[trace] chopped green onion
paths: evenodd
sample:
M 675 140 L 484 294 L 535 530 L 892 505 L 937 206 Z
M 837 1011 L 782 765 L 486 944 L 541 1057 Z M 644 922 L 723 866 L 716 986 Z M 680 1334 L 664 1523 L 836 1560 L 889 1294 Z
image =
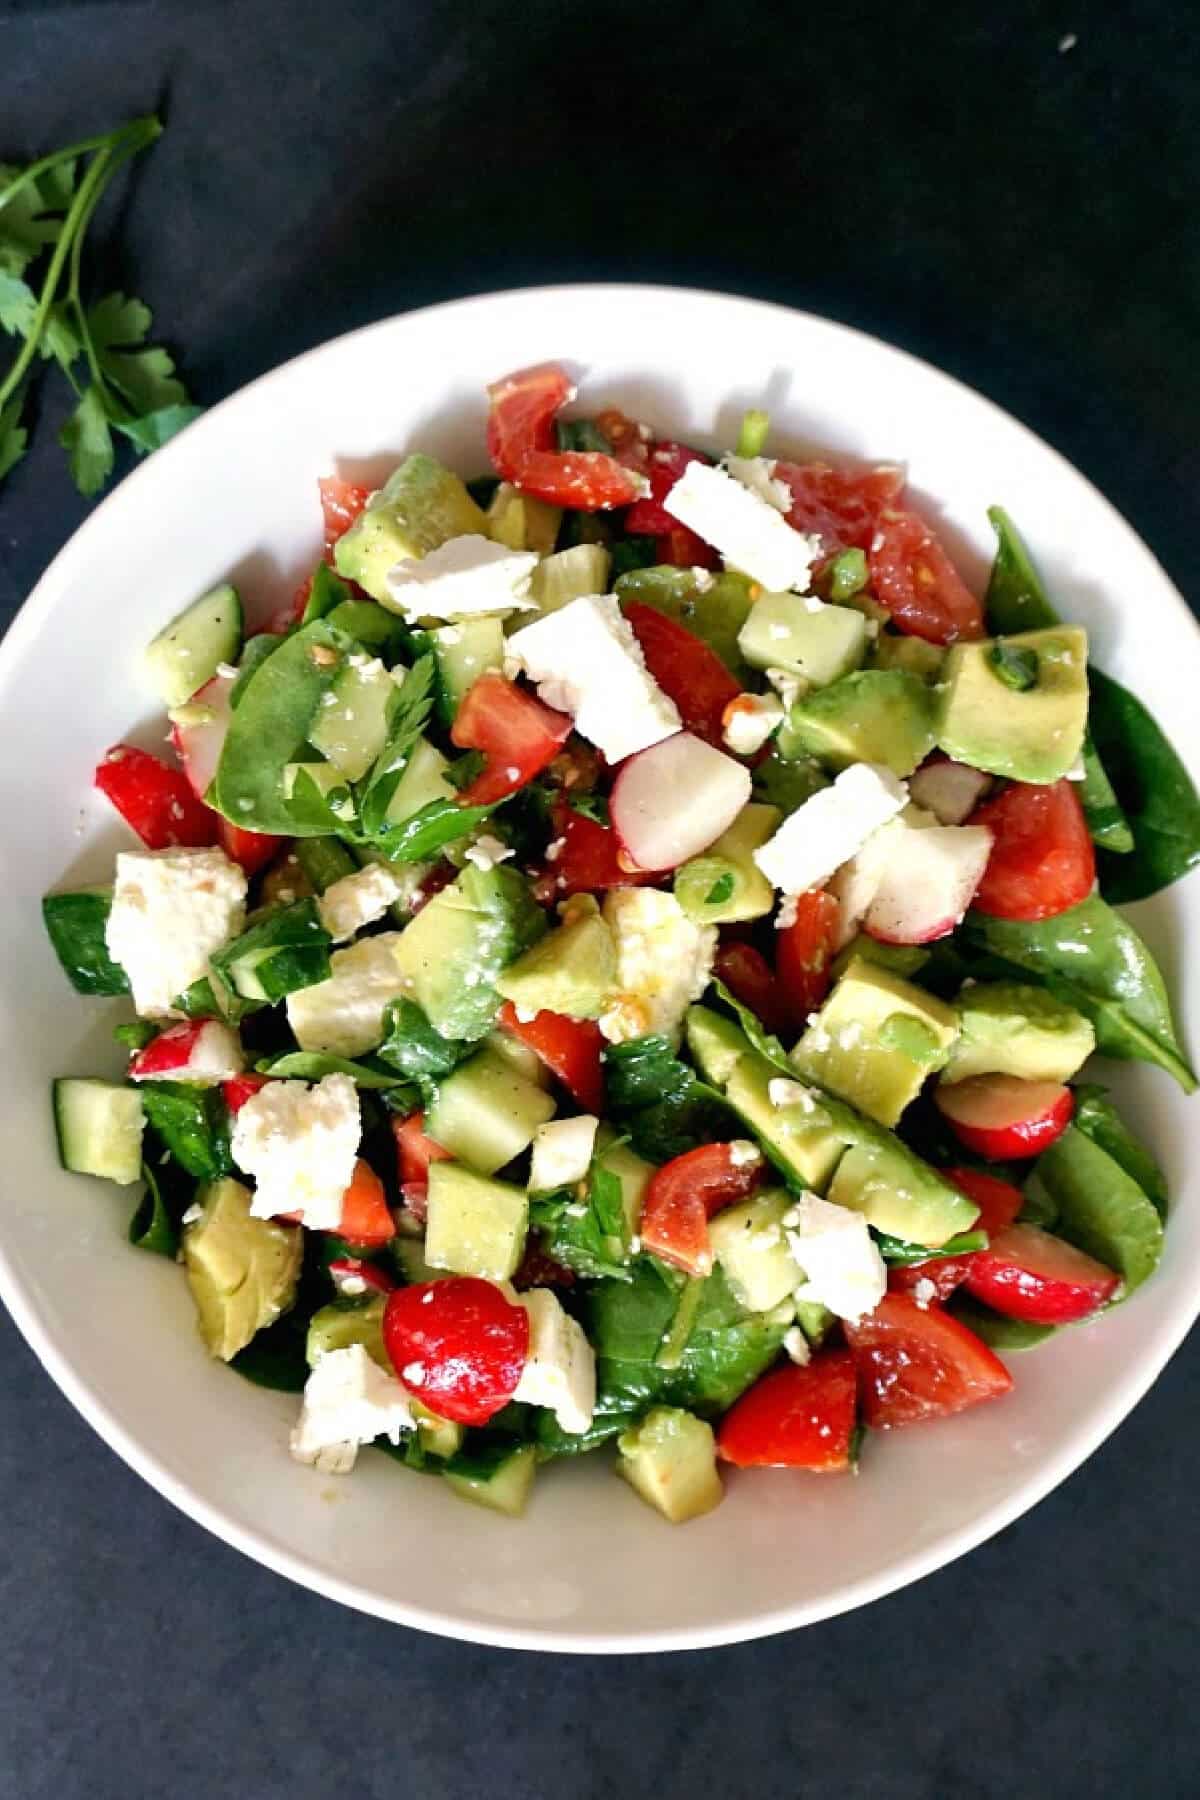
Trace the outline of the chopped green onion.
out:
M 755 458 L 763 454 L 769 430 L 770 420 L 769 415 L 765 410 L 751 409 L 744 413 L 737 444 L 736 453 L 741 458 Z
M 1028 645 L 1013 646 L 999 639 L 989 652 L 989 661 L 993 672 L 1002 683 L 1014 691 L 1027 691 L 1035 686 L 1038 679 L 1039 661 L 1037 651 Z
M 830 597 L 835 602 L 842 602 L 861 592 L 868 583 L 868 567 L 865 553 L 859 548 L 851 548 L 840 553 L 829 566 Z

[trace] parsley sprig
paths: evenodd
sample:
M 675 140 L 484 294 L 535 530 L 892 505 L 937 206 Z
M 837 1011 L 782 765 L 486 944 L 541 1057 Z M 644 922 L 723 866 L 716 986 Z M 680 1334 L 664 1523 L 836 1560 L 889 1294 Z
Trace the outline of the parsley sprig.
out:
M 15 359 L 0 383 L 0 481 L 26 453 L 29 432 L 22 419 L 38 360 L 55 362 L 70 384 L 77 403 L 60 436 L 76 485 L 85 496 L 97 493 L 111 474 L 114 461 L 113 431 L 120 433 L 143 455 L 160 446 L 197 415 L 166 349 L 147 343 L 151 312 L 141 301 L 114 292 L 87 306 L 82 291 L 82 254 L 87 232 L 102 196 L 121 167 L 162 133 L 158 118 L 147 117 L 52 153 L 20 170 L 0 163 L 0 329 L 23 341 Z M 40 268 L 40 286 L 29 279 Z

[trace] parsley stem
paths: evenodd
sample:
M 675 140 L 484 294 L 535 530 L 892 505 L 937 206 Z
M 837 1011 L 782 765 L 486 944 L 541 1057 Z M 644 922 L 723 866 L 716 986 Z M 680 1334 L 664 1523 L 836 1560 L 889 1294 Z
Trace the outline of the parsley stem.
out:
M 121 140 L 127 137 L 135 137 L 134 149 L 139 149 L 155 140 L 163 130 L 161 122 L 152 114 L 130 122 L 112 132 L 89 138 L 51 153 L 26 167 L 5 187 L 0 190 L 0 211 L 22 190 L 35 182 L 44 174 L 61 163 L 95 151 L 116 147 Z
M 693 1276 L 688 1278 L 682 1287 L 674 1319 L 654 1359 L 657 1367 L 669 1370 L 679 1368 L 692 1330 L 706 1278 Z
M 109 182 L 123 164 L 142 147 L 140 142 L 127 143 L 112 146 L 106 173 L 94 189 L 78 220 L 70 252 L 66 301 L 74 316 L 78 333 L 95 386 L 100 393 L 109 395 L 110 408 L 113 404 L 110 387 L 100 366 L 80 292 L 80 274 L 83 245 L 91 218 Z M 126 417 L 130 416 L 122 403 L 116 408 Z

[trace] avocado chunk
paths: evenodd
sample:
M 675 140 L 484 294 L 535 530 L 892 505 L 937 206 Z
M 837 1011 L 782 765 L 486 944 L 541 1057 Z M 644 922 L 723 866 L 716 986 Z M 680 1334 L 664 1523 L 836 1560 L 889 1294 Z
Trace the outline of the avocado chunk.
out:
M 184 1228 L 182 1244 L 186 1274 L 196 1308 L 201 1337 L 211 1354 L 227 1362 L 249 1343 L 258 1330 L 273 1323 L 294 1301 L 303 1252 L 303 1229 L 250 1216 L 251 1192 L 238 1181 L 227 1178 L 201 1188 L 196 1197 L 202 1216 Z
M 951 647 L 945 663 L 937 717 L 937 743 L 954 759 L 1003 777 L 1045 785 L 1063 778 L 1076 762 L 1083 748 L 1088 709 L 1087 636 L 1080 627 L 1059 626 Z
M 790 736 L 800 750 L 815 756 L 838 771 L 862 761 L 886 766 L 899 778 L 910 776 L 934 744 L 934 698 L 928 685 L 907 670 L 872 670 L 853 673 L 795 703 L 788 718 Z
M 612 935 L 593 896 L 579 894 L 565 904 L 561 923 L 504 970 L 495 980 L 496 991 L 524 1012 L 547 1010 L 578 1019 L 598 1019 L 617 980 L 617 959 Z
M 841 1159 L 826 1197 L 829 1201 L 863 1214 L 874 1229 L 917 1244 L 937 1249 L 950 1238 L 973 1227 L 979 1209 L 960 1191 L 889 1132 L 863 1130 Z
M 841 1155 L 846 1140 L 844 1134 L 836 1128 L 831 1114 L 820 1095 L 810 1095 L 798 1084 L 794 1103 L 775 1106 L 769 1092 L 771 1083 L 784 1079 L 772 1064 L 752 1050 L 738 1061 L 727 1080 L 725 1091 L 729 1103 L 746 1120 L 773 1161 L 786 1174 L 807 1187 L 822 1193 Z
M 837 955 L 831 967 L 835 979 L 841 975 L 852 961 L 857 958 L 907 978 L 914 977 L 929 960 L 931 952 L 925 946 L 889 944 L 874 938 L 869 933 L 858 932 Z
M 737 1302 L 751 1312 L 769 1312 L 790 1296 L 804 1279 L 788 1244 L 783 1227 L 783 1217 L 795 1202 L 784 1188 L 763 1191 L 745 1201 L 722 1209 L 709 1223 L 710 1244 Z
M 739 631 L 756 603 L 751 599 L 752 585 L 748 577 L 730 569 L 715 575 L 701 569 L 660 565 L 626 572 L 617 579 L 615 591 L 621 604 L 633 601 L 645 604 L 682 624 L 709 645 L 739 680 L 748 672 L 738 642 Z
M 578 597 L 607 593 L 611 566 L 611 555 L 607 548 L 600 544 L 580 543 L 543 558 L 531 575 L 530 596 L 537 604 L 541 616 L 561 609 Z M 530 615 L 529 622 L 539 615 Z
M 386 578 L 389 570 L 399 561 L 421 557 L 454 537 L 470 534 L 487 535 L 487 520 L 458 476 L 430 456 L 414 453 L 395 470 L 383 488 L 372 495 L 362 513 L 334 546 L 334 561 L 339 574 L 358 583 L 372 598 L 390 607 L 391 597 Z
M 939 679 L 945 660 L 945 648 L 918 637 L 881 632 L 872 648 L 871 663 L 876 669 L 906 671 L 927 682 Z
M 562 520 L 562 508 L 522 493 L 508 482 L 500 482 L 485 514 L 487 535 L 494 541 L 516 551 L 535 551 L 541 556 L 547 556 L 554 550 Z
M 618 1436 L 618 1472 L 646 1501 L 672 1523 L 684 1522 L 713 1510 L 723 1499 L 723 1489 L 716 1463 L 715 1440 L 711 1425 L 679 1407 L 654 1407 L 636 1427 Z
M 1039 987 L 1015 982 L 977 983 L 960 991 L 955 1006 L 961 1029 L 941 1078 L 946 1085 L 989 1073 L 1005 1074 L 1027 1080 L 1064 1082 L 1074 1075 L 1095 1047 L 1095 1031 L 1089 1020 L 1068 1005 Z
M 436 1097 L 426 1112 L 425 1128 L 429 1136 L 480 1174 L 491 1175 L 528 1147 L 538 1127 L 555 1115 L 555 1101 L 540 1084 L 526 1079 L 503 1055 L 484 1047 L 439 1084 Z
M 688 1049 L 701 1074 L 714 1086 L 725 1087 L 738 1063 L 751 1049 L 745 1034 L 732 1020 L 703 1006 L 693 1004 L 686 1017 L 686 1033 Z
M 397 687 L 381 660 L 347 661 L 327 691 L 309 733 L 309 742 L 326 757 L 346 781 L 358 781 L 374 763 L 387 738 L 389 716 L 398 694 Z
M 719 924 L 763 918 L 774 908 L 775 891 L 754 863 L 752 854 L 772 836 L 783 818 L 779 807 L 752 801 L 744 807 L 727 830 L 701 855 L 682 865 L 675 874 L 673 892 L 687 916 L 698 924 Z
M 525 1190 L 510 1183 L 489 1179 L 455 1162 L 433 1162 L 429 1168 L 425 1255 L 435 1269 L 497 1281 L 507 1280 L 517 1271 L 524 1251 L 528 1225 L 528 1200 Z
M 955 1010 L 904 979 L 861 958 L 850 963 L 791 1055 L 800 1072 L 884 1125 L 894 1126 L 929 1074 L 942 1066 L 960 1032 Z
M 757 669 L 782 668 L 816 687 L 826 687 L 861 666 L 868 642 L 867 622 L 861 611 L 787 593 L 764 594 L 753 605 L 737 639 L 744 660 Z
M 524 1445 L 484 1459 L 467 1455 L 451 1460 L 443 1470 L 444 1479 L 460 1498 L 510 1517 L 520 1517 L 525 1511 L 536 1473 L 536 1448 L 532 1445 Z
M 486 1035 L 502 1002 L 493 984 L 502 971 L 545 932 L 545 919 L 520 872 L 502 866 L 484 871 L 472 866 L 430 900 L 400 935 L 397 945 L 397 962 L 411 994 L 442 1036 L 474 1040 Z

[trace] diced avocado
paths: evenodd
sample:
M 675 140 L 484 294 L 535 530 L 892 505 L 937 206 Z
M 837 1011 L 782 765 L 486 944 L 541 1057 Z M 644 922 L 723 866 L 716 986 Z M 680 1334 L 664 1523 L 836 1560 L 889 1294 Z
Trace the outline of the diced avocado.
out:
M 727 1100 L 755 1132 L 766 1152 L 784 1173 L 817 1192 L 823 1191 L 842 1153 L 845 1140 L 820 1096 L 807 1095 L 805 1101 L 776 1107 L 769 1096 L 769 1083 L 782 1078 L 777 1068 L 753 1051 L 739 1059 L 724 1087 Z
M 543 559 L 533 571 L 530 589 L 531 599 L 536 600 L 541 616 L 559 610 L 578 597 L 607 593 L 611 562 L 610 552 L 602 544 L 576 544 Z M 527 623 L 536 615 L 528 615 Z
M 452 723 L 464 696 L 481 674 L 501 670 L 504 659 L 504 635 L 501 621 L 498 617 L 463 618 L 454 624 L 433 630 L 429 634 L 437 664 L 443 702 L 443 714 L 446 724 Z
M 831 966 L 834 979 L 840 977 L 850 963 L 857 958 L 873 964 L 905 978 L 914 977 L 929 960 L 931 952 L 923 946 L 890 944 L 874 938 L 867 933 L 859 932 L 841 950 Z
M 89 1078 L 60 1078 L 53 1083 L 53 1103 L 60 1158 L 63 1168 L 127 1185 L 137 1182 L 141 1173 L 144 1120 L 143 1097 L 137 1088 Z
M 693 1004 L 686 1015 L 686 1034 L 688 1049 L 701 1074 L 714 1086 L 724 1087 L 740 1060 L 749 1053 L 750 1047 L 745 1034 L 732 1020 L 703 1006 Z
M 236 663 L 241 646 L 243 629 L 242 605 L 234 587 L 224 583 L 191 604 L 155 636 L 142 655 L 149 680 L 165 707 L 178 707 L 212 679 L 219 665 Z
M 962 1029 L 941 1078 L 946 1085 L 989 1073 L 1005 1074 L 1028 1080 L 1064 1082 L 1072 1078 L 1096 1046 L 1093 1026 L 1085 1017 L 1043 989 L 1019 982 L 977 983 L 961 990 L 955 1005 Z
M 393 473 L 382 490 L 372 494 L 364 510 L 334 546 L 334 560 L 339 573 L 358 584 L 375 599 L 391 609 L 391 597 L 385 577 L 398 561 L 422 557 L 454 537 L 469 534 L 487 535 L 487 520 L 459 477 L 433 458 L 420 453 L 409 456 Z
M 525 1012 L 546 1010 L 579 1019 L 598 1019 L 615 985 L 617 974 L 616 952 L 611 931 L 592 895 L 576 895 L 565 905 L 562 922 L 496 977 L 496 992 Z
M 700 924 L 719 924 L 765 917 L 774 907 L 775 891 L 753 861 L 753 853 L 772 836 L 783 818 L 779 807 L 750 801 L 727 830 L 700 856 L 692 859 L 677 870 L 673 885 L 675 897 L 688 917 Z
M 740 1203 L 721 1209 L 709 1224 L 711 1248 L 723 1268 L 732 1293 L 740 1305 L 753 1312 L 769 1312 L 792 1294 L 803 1279 L 786 1239 L 781 1220 L 795 1201 L 784 1188 L 766 1190 Z
M 249 1343 L 258 1330 L 274 1322 L 294 1301 L 303 1252 L 303 1228 L 250 1216 L 251 1193 L 239 1182 L 227 1178 L 200 1189 L 196 1197 L 202 1216 L 184 1228 L 182 1246 L 187 1277 L 197 1311 L 200 1334 L 211 1354 L 227 1362 Z
M 361 1344 L 376 1364 L 390 1374 L 396 1373 L 384 1345 L 382 1326 L 386 1299 L 380 1294 L 371 1299 L 355 1304 L 331 1303 L 317 1310 L 310 1320 L 306 1340 L 306 1361 L 311 1369 L 322 1357 L 334 1351 Z
M 421 736 L 413 746 L 387 808 L 386 817 L 389 822 L 403 822 L 433 800 L 452 798 L 455 790 L 446 778 L 449 761 L 437 747 Z
M 865 670 L 849 675 L 795 703 L 789 716 L 789 729 L 799 746 L 839 771 L 859 761 L 881 764 L 902 778 L 911 774 L 932 748 L 934 740 L 934 710 L 932 690 L 916 676 L 903 670 Z
M 425 1253 L 428 1262 L 436 1269 L 498 1281 L 510 1279 L 521 1263 L 528 1227 L 528 1198 L 524 1188 L 487 1178 L 455 1162 L 433 1162 L 429 1166 Z
M 1051 783 L 1065 776 L 1080 756 L 1088 718 L 1087 635 L 1080 627 L 1057 626 L 1007 637 L 953 645 L 946 658 L 937 719 L 937 743 L 954 759 L 1001 776 L 1034 783 Z
M 849 965 L 791 1055 L 801 1073 L 886 1126 L 894 1125 L 930 1073 L 943 1065 L 959 1032 L 958 1018 L 952 1008 L 885 969 L 857 958 Z
M 864 660 L 868 638 L 865 618 L 859 610 L 785 593 L 764 594 L 753 605 L 737 639 L 745 661 L 757 669 L 782 668 L 808 682 L 812 687 L 825 687 L 858 668 Z
M 723 1488 L 716 1464 L 715 1440 L 711 1425 L 681 1408 L 654 1407 L 637 1426 L 618 1437 L 618 1473 L 671 1523 L 684 1522 L 713 1510 L 723 1499 Z
M 863 1214 L 876 1230 L 935 1249 L 957 1234 L 971 1229 L 978 1215 L 977 1206 L 890 1133 L 863 1132 L 842 1157 L 826 1196 L 828 1200 Z
M 871 662 L 875 668 L 907 671 L 926 681 L 934 681 L 939 678 L 945 659 L 945 648 L 918 637 L 881 632 L 872 647 Z
M 541 556 L 547 556 L 554 550 L 562 520 L 562 509 L 523 493 L 507 482 L 500 482 L 488 507 L 486 529 L 490 538 L 514 551 L 535 551 Z
M 285 800 L 293 800 L 302 777 L 314 784 L 318 792 L 327 800 L 334 815 L 346 823 L 355 819 L 356 809 L 345 775 L 332 762 L 285 763 L 282 773 L 282 792 Z
M 489 1176 L 527 1148 L 537 1128 L 555 1114 L 555 1101 L 541 1086 L 522 1077 L 505 1057 L 485 1047 L 440 1083 L 435 1099 L 426 1112 L 426 1130 L 439 1144 L 480 1173 Z
M 309 733 L 309 740 L 348 781 L 358 781 L 375 761 L 386 740 L 390 713 L 399 691 L 381 660 L 348 660 L 324 696 Z
M 498 867 L 486 871 L 471 867 L 429 901 L 400 935 L 397 954 L 401 972 L 411 986 L 411 994 L 441 1035 L 475 1040 L 487 1034 L 501 1003 L 493 983 L 502 971 L 545 932 L 545 916 L 533 900 L 524 877 L 512 868 Z
M 596 1160 L 599 1166 L 616 1176 L 621 1185 L 625 1228 L 624 1236 L 627 1241 L 639 1232 L 645 1194 L 656 1167 L 644 1159 L 626 1142 L 614 1140 L 615 1135 L 611 1127 L 602 1124 L 597 1134 Z
M 452 1459 L 443 1470 L 444 1479 L 460 1498 L 510 1517 L 520 1517 L 524 1513 L 536 1474 L 536 1448 L 525 1444 L 507 1452 L 485 1471 L 477 1458 L 465 1456 L 461 1459 L 463 1466 L 458 1469 Z

